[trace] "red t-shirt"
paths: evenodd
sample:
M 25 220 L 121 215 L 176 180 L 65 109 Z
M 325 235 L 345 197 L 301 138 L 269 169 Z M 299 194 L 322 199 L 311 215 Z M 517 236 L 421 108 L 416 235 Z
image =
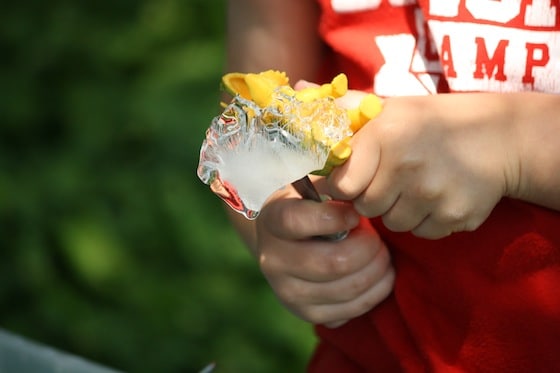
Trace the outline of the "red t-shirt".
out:
M 457 233 L 440 240 L 424 240 L 407 233 L 389 232 L 377 218 L 372 223 L 389 246 L 397 275 L 394 291 L 388 299 L 366 314 L 337 329 L 317 328 L 320 343 L 309 367 L 310 372 L 349 372 L 360 371 L 393 372 L 560 372 L 560 213 L 521 201 L 503 199 L 482 226 L 474 232 Z M 334 63 L 329 64 L 332 73 L 346 72 L 352 88 L 373 91 L 381 96 L 427 94 L 442 92 L 495 91 L 501 92 L 527 90 L 560 93 L 560 1 L 556 0 L 319 0 L 323 11 L 320 27 L 321 35 L 332 50 Z

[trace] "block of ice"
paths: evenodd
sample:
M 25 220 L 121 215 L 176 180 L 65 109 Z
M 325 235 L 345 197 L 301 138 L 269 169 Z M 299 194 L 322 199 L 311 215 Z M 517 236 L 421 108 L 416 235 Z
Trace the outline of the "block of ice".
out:
M 334 109 L 335 105 L 330 97 L 311 103 L 298 102 L 295 98 L 277 92 L 273 97 L 272 104 L 262 109 L 250 101 L 236 96 L 220 115 L 213 119 L 201 148 L 199 165 L 197 171 L 199 178 L 230 206 L 250 219 L 255 219 L 267 198 L 275 191 L 311 173 L 324 167 L 332 144 L 351 134 L 348 118 L 342 110 Z

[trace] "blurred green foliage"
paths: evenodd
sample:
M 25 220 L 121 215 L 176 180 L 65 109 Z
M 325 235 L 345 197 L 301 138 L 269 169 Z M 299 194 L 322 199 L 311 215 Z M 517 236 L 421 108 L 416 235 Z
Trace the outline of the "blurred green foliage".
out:
M 196 177 L 199 147 L 210 120 L 218 111 L 219 80 L 224 68 L 224 0 L 119 0 L 111 2 L 52 0 L 28 0 L 2 4 L 0 15 L 0 249 L 0 327 L 117 369 L 136 372 L 195 372 L 215 360 L 218 372 L 273 372 L 302 371 L 314 342 L 311 328 L 293 317 L 279 305 L 225 217 L 220 201 Z

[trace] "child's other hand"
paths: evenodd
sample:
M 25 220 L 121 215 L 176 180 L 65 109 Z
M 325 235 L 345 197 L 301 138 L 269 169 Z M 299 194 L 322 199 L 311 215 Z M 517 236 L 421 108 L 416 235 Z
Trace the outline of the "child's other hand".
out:
M 386 99 L 381 114 L 361 129 L 352 140 L 353 153 L 346 163 L 334 170 L 329 179 L 332 196 L 342 200 L 353 200 L 356 210 L 366 217 L 382 216 L 385 226 L 394 231 L 411 231 L 418 236 L 435 239 L 460 231 L 474 230 L 483 222 L 517 177 L 515 133 L 510 127 L 508 118 L 503 118 L 503 113 L 508 111 L 495 96 L 480 94 L 453 94 L 432 96 L 392 98 Z
M 394 274 L 387 248 L 365 219 L 361 221 L 351 204 L 328 202 L 320 203 L 300 199 L 290 187 L 276 193 L 262 210 L 257 221 L 257 253 L 262 271 L 281 302 L 296 315 L 309 322 L 335 327 L 342 325 L 348 320 L 364 314 L 385 299 L 392 290 Z M 346 239 L 334 243 L 312 237 L 330 234 L 350 229 L 354 229 Z

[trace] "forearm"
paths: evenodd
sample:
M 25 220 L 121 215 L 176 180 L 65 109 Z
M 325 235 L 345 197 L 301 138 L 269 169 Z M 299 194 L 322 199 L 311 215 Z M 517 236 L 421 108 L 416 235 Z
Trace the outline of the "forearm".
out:
M 285 71 L 293 84 L 300 79 L 315 80 L 321 59 L 322 46 L 317 33 L 317 23 L 318 11 L 316 2 L 312 0 L 229 0 L 228 5 L 227 56 L 226 72 L 258 72 L 270 69 Z M 228 208 L 228 212 L 232 223 L 254 255 L 256 256 L 256 236 L 255 221 L 250 221 Z
M 323 46 L 319 39 L 317 27 L 318 17 L 318 7 L 315 1 L 311 0 L 230 0 L 228 4 L 227 57 L 227 71 L 257 72 L 269 69 L 275 69 L 287 72 L 292 83 L 300 79 L 314 80 L 320 65 Z

